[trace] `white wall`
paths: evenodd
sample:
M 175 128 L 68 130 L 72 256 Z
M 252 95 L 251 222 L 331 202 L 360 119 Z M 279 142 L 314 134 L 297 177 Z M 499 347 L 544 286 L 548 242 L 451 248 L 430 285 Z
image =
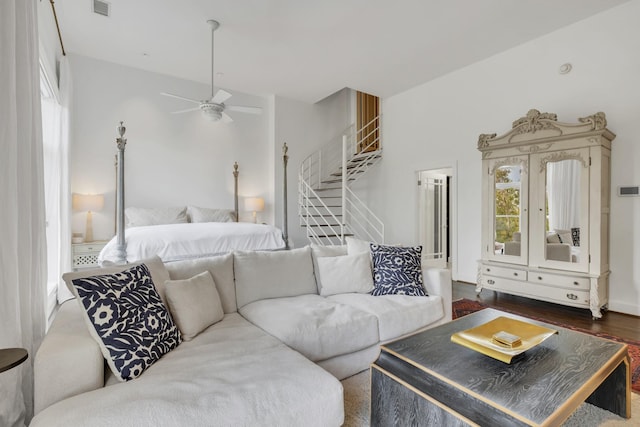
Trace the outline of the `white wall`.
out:
M 285 141 L 289 148 L 289 157 L 287 174 L 288 198 L 288 226 L 290 243 L 294 247 L 300 247 L 309 243 L 304 230 L 300 225 L 297 208 L 298 180 L 298 171 L 303 160 L 324 145 L 331 141 L 340 140 L 345 129 L 352 123 L 352 89 L 343 89 L 313 105 L 280 97 L 274 97 L 274 125 L 275 181 L 277 224 L 282 227 L 283 222 L 282 193 L 283 182 L 282 161 L 282 146 Z
M 369 175 L 367 183 L 372 194 L 370 198 L 374 212 L 380 213 L 386 225 L 386 241 L 417 243 L 417 205 L 415 177 L 418 170 L 454 166 L 456 175 L 457 205 L 457 271 L 453 272 L 455 279 L 476 283 L 476 262 L 480 257 L 480 196 L 481 156 L 476 147 L 479 133 L 508 132 L 511 123 L 532 108 L 557 114 L 560 121 L 571 122 L 601 110 L 607 114 L 608 128 L 617 134 L 612 151 L 611 250 L 610 309 L 640 316 L 640 198 L 625 198 L 615 195 L 619 185 L 640 185 L 640 151 L 638 118 L 640 114 L 640 27 L 636 24 L 640 11 L 640 1 L 633 1 L 390 98 L 383 102 L 383 137 L 384 157 L 376 172 Z M 561 76 L 557 69 L 565 62 L 573 63 L 573 72 Z
M 169 112 L 196 105 L 180 100 L 161 96 L 159 92 L 168 92 L 196 99 L 210 97 L 210 86 L 75 55 L 69 55 L 73 79 L 71 167 L 71 191 L 79 193 L 105 193 L 105 209 L 94 214 L 94 239 L 108 239 L 114 234 L 115 199 L 115 170 L 114 165 L 116 129 L 122 119 L 127 129 L 125 163 L 126 206 L 152 207 L 193 205 L 233 209 L 233 164 L 236 160 L 240 166 L 239 190 L 241 219 L 250 220 L 252 214 L 243 211 L 243 197 L 259 196 L 265 197 L 265 211 L 259 214 L 259 221 L 273 223 L 272 172 L 273 150 L 269 136 L 269 106 L 266 98 L 234 92 L 227 104 L 258 106 L 264 109 L 262 116 L 230 112 L 234 119 L 234 123 L 208 122 L 197 112 L 174 115 Z M 85 214 L 75 213 L 72 219 L 73 232 L 84 232 Z

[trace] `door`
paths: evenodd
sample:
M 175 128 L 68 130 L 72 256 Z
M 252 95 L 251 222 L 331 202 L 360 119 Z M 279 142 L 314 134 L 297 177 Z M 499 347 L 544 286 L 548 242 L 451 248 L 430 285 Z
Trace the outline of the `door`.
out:
M 447 268 L 449 259 L 449 232 L 448 197 L 449 191 L 447 170 L 423 171 L 419 172 L 419 241 L 422 246 L 422 259 L 424 267 Z

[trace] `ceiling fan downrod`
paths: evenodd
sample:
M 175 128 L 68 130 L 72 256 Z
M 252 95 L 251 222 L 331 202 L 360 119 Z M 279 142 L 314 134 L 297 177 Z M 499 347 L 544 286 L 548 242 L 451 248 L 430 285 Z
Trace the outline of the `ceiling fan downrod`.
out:
M 208 20 L 207 22 L 211 28 L 211 98 L 209 99 L 213 99 L 214 95 L 214 73 L 215 75 L 214 68 L 214 34 L 216 30 L 220 27 L 220 23 L 215 20 Z

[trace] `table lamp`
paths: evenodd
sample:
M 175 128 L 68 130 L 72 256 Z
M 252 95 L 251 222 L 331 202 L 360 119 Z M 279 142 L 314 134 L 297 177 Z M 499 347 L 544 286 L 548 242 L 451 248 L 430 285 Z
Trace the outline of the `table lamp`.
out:
M 253 197 L 245 199 L 245 210 L 252 211 L 253 215 L 253 222 L 257 224 L 257 212 L 261 212 L 264 208 L 264 199 L 257 197 Z
M 91 195 L 74 193 L 72 199 L 72 206 L 75 211 L 87 211 L 85 237 L 85 242 L 93 242 L 92 216 L 92 212 L 99 211 L 104 207 L 104 194 L 99 194 Z

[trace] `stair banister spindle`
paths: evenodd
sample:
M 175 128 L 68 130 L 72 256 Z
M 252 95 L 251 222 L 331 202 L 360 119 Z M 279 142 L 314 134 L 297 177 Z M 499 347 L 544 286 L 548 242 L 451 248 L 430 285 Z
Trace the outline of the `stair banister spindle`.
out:
M 341 240 L 342 244 L 345 244 L 345 236 L 346 210 L 346 192 L 348 179 L 347 168 L 347 160 L 348 142 L 347 135 L 343 135 L 342 144 L 342 186 L 341 197 L 342 201 L 341 206 L 342 216 L 340 224 L 341 224 Z

